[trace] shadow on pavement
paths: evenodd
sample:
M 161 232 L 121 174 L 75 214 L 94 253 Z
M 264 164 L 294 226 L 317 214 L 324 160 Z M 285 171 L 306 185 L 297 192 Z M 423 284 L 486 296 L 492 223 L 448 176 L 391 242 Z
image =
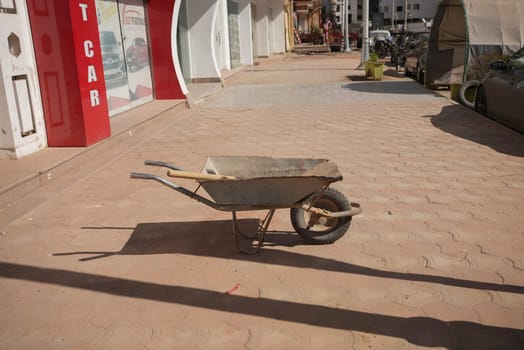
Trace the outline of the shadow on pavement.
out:
M 392 63 L 386 63 L 384 71 L 384 75 L 387 76 L 389 76 L 397 78 L 406 78 L 405 71 L 404 73 L 404 69 L 402 66 L 399 71 L 396 69 L 394 64 Z
M 353 80 L 365 80 L 363 82 L 343 84 L 342 87 L 343 88 L 358 92 L 387 94 L 408 95 L 431 95 L 442 98 L 442 96 L 425 87 L 414 81 L 409 80 L 399 81 L 370 81 L 364 77 L 364 79 L 361 77 L 348 76 L 348 79 Z
M 305 304 L 259 297 L 250 297 L 190 287 L 168 285 L 66 270 L 31 266 L 4 262 L 0 262 L 0 277 L 48 284 L 146 300 L 150 300 L 216 310 L 328 328 L 371 333 L 405 339 L 409 342 L 420 346 L 443 347 L 450 349 L 517 349 L 524 343 L 524 330 L 484 325 L 472 322 L 458 321 L 447 322 L 428 317 L 405 317 L 391 316 L 317 305 Z
M 485 290 L 524 294 L 524 286 L 518 286 L 460 279 L 449 277 L 378 270 L 332 259 L 273 249 L 265 249 L 255 256 L 239 254 L 233 244 L 232 223 L 228 220 L 220 221 L 184 222 L 142 223 L 137 225 L 129 239 L 121 250 L 114 252 L 86 251 L 55 253 L 54 256 L 82 255 L 92 255 L 78 260 L 85 261 L 116 255 L 180 254 L 242 260 L 260 263 L 323 270 L 383 278 L 432 283 L 472 289 Z M 291 246 L 306 244 L 302 239 L 295 234 L 280 232 L 268 232 L 264 246 Z M 258 223 L 257 219 L 241 219 L 240 223 L 242 230 L 255 229 Z
M 461 105 L 450 105 L 442 108 L 442 111 L 437 115 L 432 115 L 424 116 L 431 118 L 431 121 L 434 126 L 445 132 L 489 147 L 498 152 L 514 156 L 524 157 L 524 135 L 506 127 Z

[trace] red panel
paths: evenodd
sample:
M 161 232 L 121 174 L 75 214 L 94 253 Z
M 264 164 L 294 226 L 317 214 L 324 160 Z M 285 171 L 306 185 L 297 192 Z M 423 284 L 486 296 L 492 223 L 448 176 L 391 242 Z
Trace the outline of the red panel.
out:
M 78 90 L 78 82 L 76 71 L 74 52 L 68 6 L 52 1 L 29 0 L 27 3 L 30 17 L 32 34 L 45 119 L 49 146 L 79 146 L 85 144 L 82 119 L 74 116 L 80 116 L 82 112 Z
M 100 53 L 95 5 L 93 0 L 63 0 L 59 1 L 43 0 L 27 0 L 29 12 L 42 100 L 47 131 L 48 145 L 52 147 L 69 146 L 87 146 L 110 135 L 109 121 L 103 76 L 103 71 Z M 99 105 L 91 107 L 91 91 L 98 88 L 100 101 Z M 83 22 L 80 4 L 87 4 L 88 22 Z M 97 81 L 88 82 L 88 69 L 86 64 L 94 65 L 90 81 L 96 74 Z M 94 57 L 85 57 L 85 45 L 94 50 Z M 84 44 L 84 40 L 91 40 L 92 44 Z
M 153 82 L 156 99 L 184 99 L 186 98 L 181 89 L 172 60 L 172 50 L 171 45 L 173 41 L 171 37 L 171 31 L 173 13 L 175 4 L 175 0 L 150 0 L 147 5 L 148 13 L 152 64 Z
M 92 144 L 102 139 L 109 137 L 111 133 L 110 127 L 103 67 L 99 38 L 97 19 L 97 14 L 94 0 L 70 0 L 70 13 L 72 24 L 73 39 L 75 48 L 76 58 L 76 64 L 78 71 L 79 84 L 84 123 L 87 145 Z

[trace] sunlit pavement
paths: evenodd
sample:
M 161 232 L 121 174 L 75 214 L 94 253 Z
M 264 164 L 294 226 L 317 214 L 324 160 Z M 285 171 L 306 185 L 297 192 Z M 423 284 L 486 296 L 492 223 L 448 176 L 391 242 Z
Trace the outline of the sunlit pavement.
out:
M 68 181 L 58 179 L 26 198 L 34 208 L 1 229 L 0 242 L 0 348 L 5 349 L 395 349 L 521 349 L 524 338 L 524 137 L 390 70 L 382 82 L 367 81 L 358 67 L 359 53 L 348 55 L 288 56 L 249 67 L 226 80 L 224 89 L 191 109 L 175 108 L 106 143 L 105 153 L 94 154 L 68 168 Z M 363 207 L 363 213 L 355 217 L 347 234 L 332 245 L 307 245 L 292 230 L 287 209 L 278 211 L 260 253 L 251 257 L 238 253 L 234 245 L 230 213 L 213 210 L 156 182 L 129 179 L 130 171 L 151 172 L 164 176 L 166 170 L 142 165 L 145 159 L 170 161 L 187 170 L 200 171 L 208 155 L 252 155 L 325 158 L 335 161 L 345 179 L 333 186 Z M 242 224 L 251 224 L 264 213 L 241 213 Z M 193 181 L 180 179 L 180 184 L 195 189 Z

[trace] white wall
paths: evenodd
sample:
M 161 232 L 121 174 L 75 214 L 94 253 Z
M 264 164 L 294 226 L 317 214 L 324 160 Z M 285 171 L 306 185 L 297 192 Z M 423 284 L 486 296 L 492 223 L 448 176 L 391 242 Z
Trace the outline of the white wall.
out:
M 217 0 L 217 7 L 215 15 L 215 22 L 213 30 L 214 46 L 215 51 L 214 56 L 218 72 L 225 69 L 231 69 L 230 61 L 229 40 L 228 22 L 227 5 L 227 0 Z
M 204 0 L 194 1 L 186 0 L 187 12 L 187 19 L 189 31 L 189 35 L 191 64 L 191 76 L 193 79 L 206 78 L 217 78 L 219 77 L 213 57 L 214 46 L 213 23 L 217 4 L 217 0 Z
M 240 46 L 240 58 L 241 64 L 248 65 L 253 65 L 253 45 L 252 38 L 251 15 L 251 11 L 250 0 L 239 0 L 239 24 Z
M 282 0 L 273 0 L 272 6 L 273 12 L 272 27 L 273 25 L 273 50 L 272 54 L 280 54 L 286 52 L 286 44 L 285 21 L 285 14 Z
M 256 34 L 256 45 L 254 53 L 255 57 L 269 57 L 270 53 L 268 39 L 269 41 L 269 33 L 267 12 L 268 0 L 255 0 L 256 7 L 255 26 Z
M 227 0 L 204 0 L 194 1 L 186 0 L 189 35 L 191 64 L 191 79 L 219 78 L 221 70 L 230 68 L 229 36 L 227 16 Z M 239 26 L 240 62 L 244 65 L 253 65 L 253 57 L 267 57 L 275 53 L 285 53 L 285 18 L 282 0 L 238 0 L 239 10 Z M 253 18 L 253 8 L 256 8 L 255 15 Z
M 256 35 L 257 35 L 255 55 L 261 57 L 267 57 L 273 54 L 285 52 L 285 18 L 283 4 L 282 0 L 256 0 Z
M 25 1 L 19 0 L 16 3 L 17 14 L 0 13 L 0 37 L 4 39 L 0 41 L 0 159 L 16 159 L 35 152 L 45 147 L 47 143 L 43 113 L 33 48 L 28 15 Z M 22 130 L 34 129 L 36 132 L 23 137 Z M 7 37 L 14 38 L 14 34 L 19 39 L 11 42 L 11 53 Z M 12 49 L 15 41 L 19 44 L 18 49 Z M 24 77 L 28 80 L 22 79 L 13 80 L 13 77 Z M 16 55 L 12 53 L 18 51 Z

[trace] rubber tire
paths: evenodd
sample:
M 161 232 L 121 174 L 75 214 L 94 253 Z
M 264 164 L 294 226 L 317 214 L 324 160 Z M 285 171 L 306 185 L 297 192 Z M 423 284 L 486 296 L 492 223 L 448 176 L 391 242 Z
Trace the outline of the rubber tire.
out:
M 478 88 L 479 84 L 480 86 L 480 81 L 476 80 L 471 80 L 464 82 L 461 86 L 459 92 L 459 99 L 462 104 L 470 108 L 475 108 L 475 101 L 476 100 L 472 101 L 467 100 L 466 95 L 466 91 L 470 88 L 474 87 Z
M 417 82 L 421 83 L 423 86 L 425 83 L 425 74 L 422 70 L 419 65 L 417 65 L 416 72 L 416 78 Z
M 306 241 L 310 243 L 321 244 L 330 244 L 341 238 L 349 228 L 352 217 L 329 218 L 325 225 L 320 223 L 310 228 L 307 227 L 311 214 L 301 208 L 292 208 L 290 212 L 291 223 L 296 232 Z M 342 193 L 329 187 L 313 204 L 313 206 L 334 212 L 351 210 L 351 204 Z
M 407 62 L 405 62 L 404 65 L 404 73 L 406 77 L 412 77 L 412 75 L 408 68 Z
M 482 85 L 478 85 L 476 93 L 475 96 L 474 109 L 479 113 L 485 115 L 487 115 L 487 98 L 484 87 Z

